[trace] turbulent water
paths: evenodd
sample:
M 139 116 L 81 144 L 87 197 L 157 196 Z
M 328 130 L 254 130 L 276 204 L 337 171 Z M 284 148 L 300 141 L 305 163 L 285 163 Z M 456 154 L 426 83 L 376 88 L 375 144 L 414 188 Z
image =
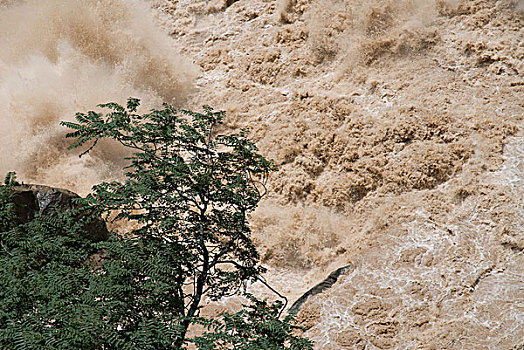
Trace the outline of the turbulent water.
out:
M 78 1 L 74 0 L 0 1 L 0 131 L 0 173 L 16 169 L 23 181 L 62 186 L 85 194 L 93 183 L 120 176 L 122 150 L 107 143 L 95 154 L 81 159 L 69 152 L 59 120 L 72 120 L 75 112 L 95 108 L 96 104 L 113 100 L 123 103 L 128 96 L 140 97 L 148 108 L 165 101 L 196 110 L 205 103 L 228 112 L 227 129 L 249 128 L 262 153 L 275 160 L 280 169 L 271 176 L 271 192 L 252 217 L 253 236 L 270 271 L 266 278 L 293 300 L 337 268 L 351 262 L 357 267 L 324 293 L 311 297 L 297 317 L 319 349 L 517 349 L 524 344 L 524 140 L 522 125 L 524 113 L 524 1 L 504 0 L 278 0 L 224 0 Z

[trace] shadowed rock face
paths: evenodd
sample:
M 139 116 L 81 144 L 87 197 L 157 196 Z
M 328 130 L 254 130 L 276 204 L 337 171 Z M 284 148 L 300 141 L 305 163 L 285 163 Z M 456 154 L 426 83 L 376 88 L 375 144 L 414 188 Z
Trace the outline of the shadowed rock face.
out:
M 68 211 L 78 206 L 73 201 L 74 198 L 80 198 L 80 196 L 68 190 L 41 185 L 24 184 L 14 187 L 14 202 L 16 206 L 16 217 L 19 223 L 26 223 L 34 219 L 35 215 L 51 215 L 54 208 Z M 105 222 L 99 218 L 85 225 L 84 229 L 88 236 L 97 241 L 108 240 L 109 234 Z
M 289 309 L 288 314 L 297 314 L 300 310 L 308 298 L 321 293 L 328 289 L 335 284 L 340 276 L 344 274 L 348 274 L 350 272 L 354 269 L 354 264 L 348 264 L 330 273 L 326 279 L 321 282 L 310 289 L 298 299 L 295 302 Z

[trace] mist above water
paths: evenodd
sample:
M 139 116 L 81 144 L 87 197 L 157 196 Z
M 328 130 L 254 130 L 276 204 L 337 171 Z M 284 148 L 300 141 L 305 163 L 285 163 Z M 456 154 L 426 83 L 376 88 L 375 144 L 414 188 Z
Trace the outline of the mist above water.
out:
M 196 70 L 190 62 L 179 55 L 173 41 L 154 24 L 151 9 L 139 1 L 50 0 L 36 1 L 3 1 L 0 10 L 0 102 L 3 107 L 0 117 L 1 138 L 0 173 L 16 170 L 22 180 L 64 187 L 83 193 L 87 192 L 94 183 L 120 176 L 122 150 L 108 142 L 88 156 L 79 159 L 75 153 L 66 150 L 69 141 L 63 137 L 67 131 L 58 124 L 62 120 L 72 120 L 76 112 L 95 109 L 97 104 L 113 101 L 124 103 L 129 96 L 142 98 L 144 109 L 160 105 L 164 101 L 174 104 L 181 104 L 192 89 Z

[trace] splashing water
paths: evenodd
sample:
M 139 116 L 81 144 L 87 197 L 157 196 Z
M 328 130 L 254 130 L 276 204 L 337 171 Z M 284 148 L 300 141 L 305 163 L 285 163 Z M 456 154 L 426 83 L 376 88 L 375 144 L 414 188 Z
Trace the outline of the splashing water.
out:
M 0 101 L 3 108 L 0 118 L 1 139 L 0 174 L 15 169 L 23 180 L 65 187 L 84 194 L 95 183 L 120 176 L 123 152 L 114 144 L 106 143 L 95 152 L 81 159 L 75 154 L 66 150 L 68 143 L 64 137 L 66 130 L 58 125 L 61 120 L 71 120 L 76 112 L 95 108 L 97 104 L 112 101 L 123 103 L 130 96 L 144 99 L 144 108 L 156 107 L 163 101 L 180 104 L 191 90 L 196 69 L 178 54 L 172 40 L 154 24 L 150 9 L 139 1 L 80 1 L 48 0 L 9 2 L 0 8 Z

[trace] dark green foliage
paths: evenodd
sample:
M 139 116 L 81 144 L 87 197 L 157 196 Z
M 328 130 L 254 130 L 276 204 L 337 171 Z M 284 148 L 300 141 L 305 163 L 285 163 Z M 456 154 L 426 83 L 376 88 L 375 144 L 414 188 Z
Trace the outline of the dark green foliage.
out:
M 170 105 L 143 115 L 136 114 L 138 99 L 128 99 L 127 109 L 113 102 L 100 106 L 110 110 L 106 115 L 94 112 L 76 114 L 78 123 L 62 122 L 74 131 L 66 136 L 76 138 L 71 148 L 87 146 L 82 154 L 88 153 L 102 138 L 113 139 L 133 151 L 125 181 L 98 184 L 87 198 L 78 200 L 78 208 L 67 212 L 56 211 L 53 215 L 39 216 L 27 224 L 15 224 L 11 188 L 17 183 L 13 173 L 8 175 L 0 191 L 0 349 L 181 349 L 190 342 L 187 331 L 192 323 L 205 324 L 210 332 L 192 341 L 201 349 L 311 349 L 309 341 L 295 336 L 291 318 L 279 319 L 282 304 L 268 305 L 253 298 L 250 308 L 235 314 L 224 314 L 221 320 L 205 320 L 198 316 L 203 298 L 217 300 L 225 296 L 241 294 L 244 282 L 257 279 L 264 270 L 259 264 L 259 256 L 250 238 L 248 217 L 265 193 L 265 182 L 274 165 L 258 154 L 255 146 L 244 134 L 218 135 L 215 130 L 222 124 L 223 114 L 204 106 L 204 114 L 185 111 L 180 116 Z M 94 242 L 82 232 L 92 216 L 122 221 L 132 227 L 125 236 L 111 234 L 108 241 Z
M 16 181 L 16 173 L 14 172 L 8 172 L 6 176 L 4 181 L 4 185 L 8 186 L 11 185 L 15 186 L 20 184 Z
M 0 349 L 69 349 L 85 347 L 92 349 L 97 347 L 97 331 L 89 326 L 99 318 L 100 309 L 94 306 L 94 298 L 88 290 L 91 273 L 89 266 L 84 262 L 97 251 L 87 236 L 78 234 L 81 227 L 68 213 L 57 212 L 50 216 L 38 216 L 27 224 L 15 224 L 11 190 L 13 181 L 6 181 L 7 185 L 0 187 L 0 287 Z
M 282 320 L 278 318 L 279 311 L 282 306 L 280 302 L 270 305 L 264 302 L 251 297 L 252 304 L 244 306 L 243 310 L 235 314 L 223 313 L 221 319 L 217 320 L 204 320 L 200 323 L 208 330 L 201 336 L 197 337 L 193 340 L 198 349 L 205 350 L 223 350 L 227 349 L 246 350 L 268 350 L 286 349 L 299 350 L 312 349 L 312 343 L 308 340 L 292 334 L 302 328 L 292 325 L 293 320 L 293 316 L 287 316 Z

